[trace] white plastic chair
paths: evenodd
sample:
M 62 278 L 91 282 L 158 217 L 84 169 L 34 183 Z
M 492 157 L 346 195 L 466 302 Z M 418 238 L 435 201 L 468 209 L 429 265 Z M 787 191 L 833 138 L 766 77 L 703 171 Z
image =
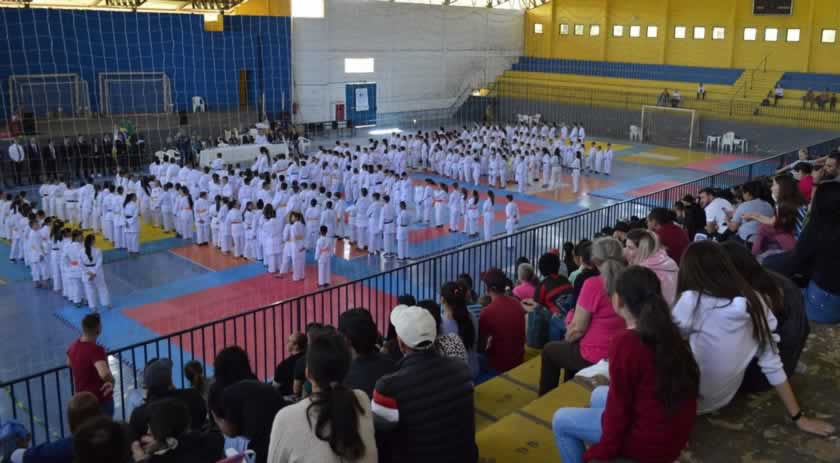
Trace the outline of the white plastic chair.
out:
M 731 153 L 734 149 L 735 141 L 735 136 L 734 132 L 727 132 L 722 135 L 720 145 L 720 151 L 725 151 L 728 149 Z
M 634 125 L 630 125 L 630 140 L 633 141 L 641 141 L 641 130 L 639 126 Z
M 206 112 L 206 103 L 202 96 L 192 96 L 192 104 L 193 112 Z
M 711 148 L 719 148 L 721 141 L 721 137 L 720 135 L 716 136 L 710 135 L 706 137 L 705 149 L 707 150 Z
M 539 123 L 541 119 L 541 114 L 537 113 L 531 117 L 531 121 L 535 123 Z
M 231 130 L 225 130 L 224 132 L 224 136 L 225 142 L 227 142 L 232 138 L 232 134 Z
M 733 152 L 735 149 L 739 149 L 741 153 L 745 153 L 747 149 L 748 143 L 749 142 L 745 139 L 739 138 L 734 138 L 733 141 Z
M 298 138 L 298 149 L 301 154 L 306 153 L 307 150 L 311 144 L 310 140 L 303 137 Z
M 530 116 L 521 114 L 518 114 L 517 116 L 518 122 L 523 123 L 528 123 L 530 120 Z

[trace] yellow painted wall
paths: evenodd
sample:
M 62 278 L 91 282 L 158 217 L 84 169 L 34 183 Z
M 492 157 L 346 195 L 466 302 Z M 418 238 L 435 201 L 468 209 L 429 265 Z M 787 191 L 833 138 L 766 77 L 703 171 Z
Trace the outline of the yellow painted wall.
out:
M 840 73 L 840 0 L 795 0 L 793 16 L 754 16 L 752 12 L 753 0 L 554 0 L 549 4 L 526 12 L 525 49 L 527 56 L 604 61 L 728 67 L 753 69 L 767 56 L 768 70 Z M 838 29 L 838 44 L 821 44 L 821 31 L 825 28 Z M 769 27 L 779 28 L 779 41 L 769 42 L 764 41 L 764 30 Z M 745 27 L 758 28 L 758 39 L 753 42 L 743 41 Z M 800 42 L 786 42 L 787 28 L 800 28 Z M 693 39 L 693 29 L 697 26 L 705 27 L 705 40 Z M 686 26 L 686 39 L 675 39 L 674 26 Z M 724 40 L 712 40 L 713 27 L 724 27 Z M 574 24 L 587 24 L 586 33 L 583 37 L 574 35 Z M 612 25 L 624 25 L 624 37 L 612 37 Z M 600 24 L 601 36 L 591 38 L 589 31 L 590 24 Z M 641 27 L 641 38 L 630 38 L 630 28 L 633 24 Z M 649 25 L 658 26 L 658 38 L 647 38 L 646 34 Z M 533 34 L 534 22 L 544 23 L 544 34 Z M 559 24 L 569 24 L 570 35 L 560 35 Z
M 244 2 L 233 9 L 229 14 L 236 15 L 261 16 L 291 16 L 291 0 L 245 0 Z
M 552 39 L 558 34 L 557 27 L 553 24 L 552 15 L 552 4 L 546 4 L 528 11 L 524 22 L 526 41 L 525 51 L 527 56 L 538 57 L 552 57 Z M 534 28 L 534 24 L 542 24 L 544 33 L 540 34 L 535 33 Z

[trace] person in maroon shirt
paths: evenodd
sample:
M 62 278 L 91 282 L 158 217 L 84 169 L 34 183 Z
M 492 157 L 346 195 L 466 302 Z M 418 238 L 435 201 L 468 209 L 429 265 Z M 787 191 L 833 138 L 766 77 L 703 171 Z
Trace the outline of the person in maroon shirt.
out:
M 665 247 L 668 254 L 678 265 L 682 255 L 689 244 L 689 238 L 686 231 L 674 223 L 674 218 L 670 211 L 664 208 L 654 208 L 649 214 L 647 220 L 648 230 L 655 232 L 657 235 L 661 244 Z
M 813 168 L 811 164 L 807 162 L 798 162 L 793 168 L 794 174 L 798 181 L 798 187 L 803 198 L 806 203 L 810 203 L 813 191 L 814 183 L 814 178 L 812 174 Z
M 488 358 L 490 367 L 498 373 L 506 372 L 522 363 L 526 338 L 525 311 L 518 300 L 505 294 L 506 288 L 510 288 L 514 285 L 499 268 L 492 268 L 481 274 L 481 279 L 485 283 L 491 302 L 482 309 L 479 319 L 479 331 L 481 338 L 481 343 Z
M 598 387 L 592 393 L 591 408 L 563 408 L 554 413 L 553 430 L 563 463 L 572 463 L 626 459 L 641 463 L 671 463 L 677 460 L 689 439 L 697 410 L 700 372 L 689 345 L 682 337 L 672 321 L 669 307 L 662 296 L 659 280 L 651 270 L 633 265 L 621 273 L 616 283 L 615 294 L 611 295 L 615 310 L 627 322 L 627 329 L 613 339 L 608 357 L 609 363 L 610 387 Z M 594 444 L 584 452 L 584 441 Z
M 106 352 L 103 347 L 98 345 L 96 341 L 101 332 L 101 319 L 99 313 L 92 313 L 84 317 L 82 321 L 82 336 L 71 344 L 67 352 L 68 364 L 72 371 L 76 394 L 83 392 L 89 392 L 96 396 L 102 408 L 103 412 L 109 416 L 113 416 L 114 410 L 113 392 L 114 380 L 108 365 Z

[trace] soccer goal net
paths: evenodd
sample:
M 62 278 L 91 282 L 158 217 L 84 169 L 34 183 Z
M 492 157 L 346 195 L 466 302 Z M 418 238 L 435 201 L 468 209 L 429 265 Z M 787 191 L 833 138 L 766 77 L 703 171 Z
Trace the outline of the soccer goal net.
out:
M 49 117 L 78 116 L 86 113 L 90 110 L 87 82 L 81 79 L 78 74 L 69 73 L 65 74 L 40 74 L 10 75 L 9 80 L 9 92 L 10 106 L 23 112 L 32 113 L 37 117 Z
M 684 146 L 691 148 L 697 141 L 699 137 L 699 117 L 695 110 L 679 108 L 644 105 L 641 111 L 641 137 L 643 142 L 651 144 L 674 146 Z
M 99 74 L 100 95 L 102 99 L 101 105 L 105 114 L 131 114 L 170 113 L 173 109 L 170 79 L 164 72 L 104 72 Z

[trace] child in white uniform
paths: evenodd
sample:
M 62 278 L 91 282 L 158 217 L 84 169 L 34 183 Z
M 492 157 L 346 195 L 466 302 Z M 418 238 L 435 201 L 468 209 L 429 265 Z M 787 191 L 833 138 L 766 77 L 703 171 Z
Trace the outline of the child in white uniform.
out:
M 207 192 L 202 191 L 199 195 L 198 199 L 194 205 L 195 209 L 196 245 L 203 246 L 209 242 L 211 225 L 210 203 L 207 199 Z
M 321 225 L 319 229 L 320 236 L 316 242 L 315 255 L 318 267 L 318 287 L 325 287 L 330 285 L 331 275 L 330 261 L 333 254 L 335 246 L 332 237 L 328 235 L 330 229 L 325 225 Z
M 52 287 L 55 292 L 61 292 L 62 288 L 61 261 L 61 246 L 63 235 L 63 223 L 56 219 L 52 225 L 50 245 L 51 252 L 50 261 L 50 267 L 52 282 Z
M 578 152 L 575 158 L 572 162 L 571 167 L 571 172 L 573 184 L 573 192 L 578 194 L 579 188 L 579 180 L 581 168 L 581 163 L 582 153 Z
M 609 176 L 611 173 L 611 169 L 612 163 L 614 156 L 612 145 L 608 143 L 605 151 L 603 161 L 604 161 L 603 168 L 604 173 Z
M 82 290 L 81 255 L 83 251 L 82 240 L 82 232 L 79 230 L 73 230 L 71 237 L 71 241 L 65 245 L 62 258 L 66 272 L 67 297 L 78 307 L 81 307 L 82 297 Z
M 397 247 L 397 257 L 400 261 L 407 259 L 407 248 L 409 236 L 409 227 L 411 223 L 411 215 L 407 209 L 407 205 L 405 201 L 402 201 L 398 204 L 400 209 L 397 220 L 397 231 L 396 235 Z
M 299 281 L 304 279 L 305 273 L 305 252 L 306 252 L 304 240 L 306 231 L 302 216 L 299 212 L 295 214 L 297 220 L 292 224 L 291 231 L 294 245 L 294 249 L 292 256 L 293 281 Z
M 478 192 L 474 191 L 472 197 L 467 197 L 465 192 L 465 202 L 467 203 L 466 212 L 465 228 L 464 232 L 471 237 L 478 236 L 479 233 L 478 228 L 478 221 L 480 216 L 479 211 L 479 200 Z
M 506 217 L 505 226 L 506 233 L 508 237 L 507 242 L 507 247 L 513 247 L 513 241 L 511 237 L 515 231 L 515 227 L 519 222 L 520 218 L 520 214 L 518 206 L 514 201 L 514 197 L 511 193 L 506 196 L 508 203 L 505 208 L 505 213 Z
M 125 221 L 125 225 L 124 234 L 126 247 L 130 255 L 139 255 L 139 240 L 140 226 L 139 209 L 136 198 L 135 193 L 129 193 L 123 208 L 123 217 Z
M 49 279 L 48 264 L 48 258 L 49 252 L 47 247 L 48 242 L 44 241 L 40 230 L 41 226 L 37 219 L 33 219 L 29 223 L 30 232 L 27 237 L 25 248 L 28 257 L 32 278 L 36 288 L 47 288 Z
M 268 268 L 268 272 L 280 276 L 279 272 L 283 249 L 283 231 L 284 225 L 281 220 L 276 217 L 276 213 L 272 205 L 269 204 L 265 206 L 263 213 L 266 220 L 263 225 L 263 235 L 265 242 L 264 249 L 264 262 Z
M 435 219 L 434 223 L 436 228 L 442 228 L 444 224 L 444 213 L 448 199 L 448 186 L 442 182 L 439 189 L 435 190 L 433 199 L 434 203 L 434 215 Z
M 243 257 L 244 251 L 244 238 L 243 215 L 239 207 L 239 203 L 235 200 L 231 200 L 230 205 L 230 209 L 227 215 L 225 223 L 226 227 L 226 231 L 229 235 L 228 244 L 233 246 L 229 249 L 235 257 Z
M 482 206 L 483 228 L 484 240 L 487 241 L 491 240 L 493 235 L 492 231 L 493 227 L 495 212 L 495 197 L 493 191 L 487 191 L 488 198 L 483 201 Z
M 95 235 L 91 234 L 85 238 L 84 244 L 84 248 L 81 253 L 81 261 L 82 281 L 88 305 L 96 313 L 101 305 L 111 309 L 112 307 L 111 302 L 110 293 L 105 280 L 102 262 L 102 252 L 95 247 Z

